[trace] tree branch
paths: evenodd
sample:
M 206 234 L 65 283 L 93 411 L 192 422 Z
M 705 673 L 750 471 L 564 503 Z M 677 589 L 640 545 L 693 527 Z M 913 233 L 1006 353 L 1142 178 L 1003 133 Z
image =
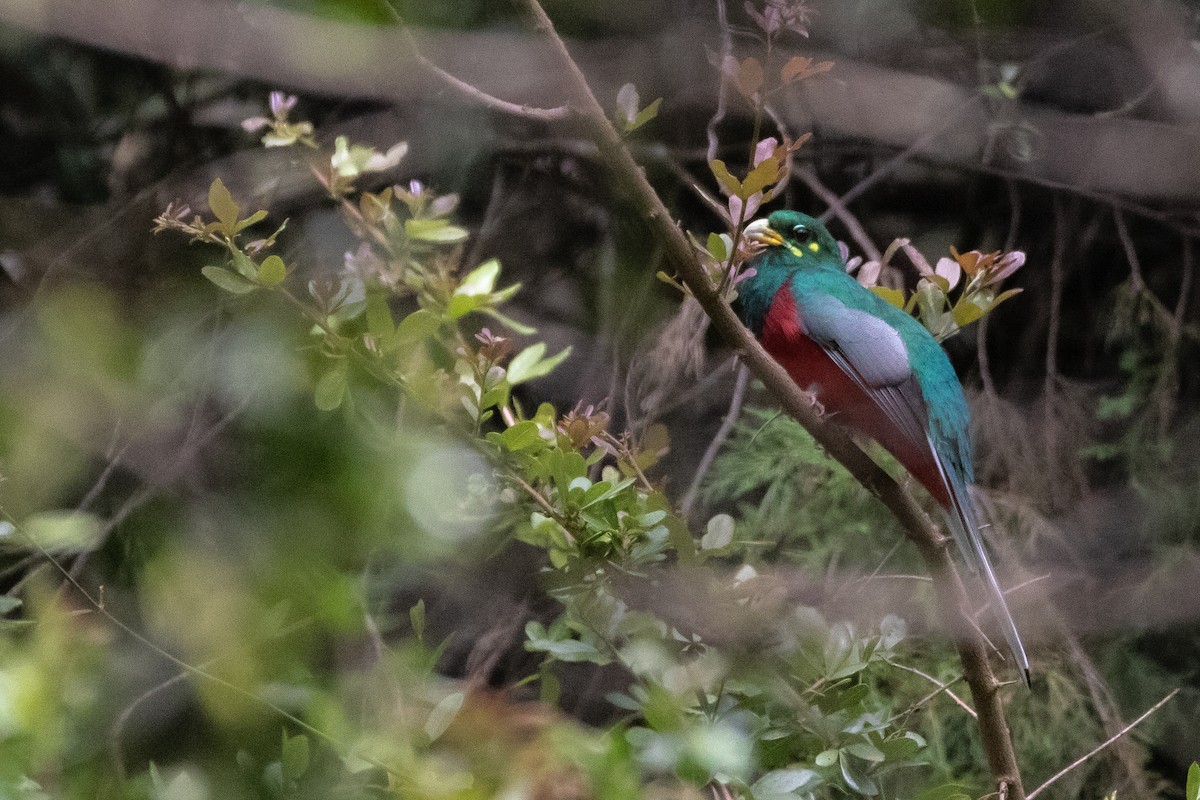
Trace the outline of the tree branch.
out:
M 1046 789 L 1068 773 L 1084 763 L 1089 759 L 1121 738 L 1135 727 L 1157 711 L 1179 693 L 1180 689 L 1176 688 L 1169 693 L 1135 720 L 1105 741 L 1057 773 L 1026 796 L 1026 800 L 1033 800 Z
M 1012 800 L 1024 800 L 1024 792 L 996 680 L 989 664 L 984 640 L 976 633 L 966 613 L 967 593 L 957 574 L 945 538 L 913 498 L 843 433 L 823 423 L 802 391 L 745 328 L 709 280 L 685 234 L 673 223 L 669 212 L 613 126 L 538 0 L 525 0 L 537 30 L 563 62 L 569 101 L 594 136 L 604 164 L 618 189 L 629 197 L 664 247 L 665 258 L 688 287 L 726 341 L 741 352 L 744 364 L 774 393 L 784 407 L 830 455 L 848 469 L 855 478 L 886 504 L 918 548 L 930 571 L 942 615 L 955 638 L 966 681 L 974 699 L 983 746 L 996 787 Z

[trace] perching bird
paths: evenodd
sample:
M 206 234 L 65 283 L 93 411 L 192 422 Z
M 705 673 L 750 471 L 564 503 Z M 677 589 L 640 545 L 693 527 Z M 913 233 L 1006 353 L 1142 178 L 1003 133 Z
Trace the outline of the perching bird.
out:
M 968 409 L 960 383 L 947 356 L 928 330 L 913 317 L 869 291 L 848 274 L 835 240 L 818 220 L 798 212 L 782 210 L 748 224 L 744 235 L 766 248 L 748 262 L 756 272 L 738 285 L 738 312 L 742 320 L 802 389 L 812 391 L 834 420 L 879 442 L 918 480 L 944 509 L 959 550 L 971 569 L 982 576 L 1011 652 L 1027 686 L 1030 682 L 1030 667 L 1020 637 L 989 559 L 979 528 L 977 511 L 969 491 L 973 475 Z

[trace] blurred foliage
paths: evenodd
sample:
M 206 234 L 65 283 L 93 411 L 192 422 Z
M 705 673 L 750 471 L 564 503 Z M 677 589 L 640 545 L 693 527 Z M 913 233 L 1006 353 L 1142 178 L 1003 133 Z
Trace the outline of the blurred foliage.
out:
M 484 237 L 479 186 L 458 186 L 466 201 L 395 174 L 419 174 L 403 142 L 373 147 L 293 118 L 298 106 L 281 92 L 258 110 L 259 89 L 218 76 L 187 75 L 3 31 L 0 166 L 0 349 L 0 575 L 0 792 L 11 797 L 708 797 L 980 797 L 988 783 L 972 720 L 929 679 L 957 688 L 958 664 L 929 628 L 932 599 L 890 516 L 789 420 L 751 406 L 704 481 L 704 515 L 690 521 L 674 510 L 674 488 L 690 477 L 725 397 L 711 387 L 663 392 L 687 419 L 649 425 L 636 406 L 588 405 L 569 375 L 606 373 L 609 364 L 560 334 L 566 324 L 621 343 L 646 335 L 671 299 L 632 289 L 631 275 L 658 269 L 619 208 L 597 203 L 594 164 L 507 147 L 500 223 Z M 1087 386 L 1077 391 L 1060 375 L 1035 413 L 1025 383 L 1042 378 L 1041 345 L 1048 318 L 1042 275 L 1000 253 L 1010 202 L 1000 182 L 983 176 L 946 184 L 939 171 L 927 182 L 856 204 L 872 233 L 896 243 L 879 259 L 849 259 L 852 270 L 890 297 L 947 339 L 1007 298 L 995 284 L 1010 276 L 1031 290 L 993 322 L 993 376 L 1006 394 L 979 400 L 1008 412 L 979 422 L 986 456 L 1012 452 L 994 503 L 1011 518 L 1031 571 L 1061 567 L 1089 544 L 1148 573 L 1088 586 L 1103 608 L 1136 608 L 1148 618 L 1136 631 L 1092 637 L 1083 661 L 1048 621 L 1033 693 L 1012 692 L 1011 722 L 1029 787 L 1111 735 L 1114 711 L 1129 717 L 1200 675 L 1200 635 L 1161 589 L 1194 577 L 1200 464 L 1194 451 L 1195 316 L 1163 307 L 1177 262 L 1157 251 L 1136 282 L 1111 237 L 1070 261 L 1061 328 L 1064 371 Z M 772 128 L 767 105 L 787 87 L 831 70 L 790 47 L 811 25 L 794 3 L 729 4 L 740 32 L 738 53 L 713 59 L 742 113 L 736 144 L 690 165 L 714 174 L 720 228 L 696 249 L 732 294 L 743 226 L 768 202 L 795 201 L 793 165 L 817 166 L 849 189 L 879 156 L 855 146 L 817 150 Z M 197 241 L 189 253 L 145 236 L 144 208 L 107 204 L 92 218 L 70 204 L 128 197 L 169 173 L 229 152 L 246 129 L 278 148 L 342 219 L 349 255 L 335 270 L 313 243 L 331 232 L 262 210 L 239 193 L 236 173 L 192 179 L 207 188 L 168 208 L 158 225 Z M 1178 786 L 1193 753 L 1200 692 L 1190 688 L 1124 742 L 1119 755 L 1094 759 L 1055 786 L 1053 797 L 1150 796 L 1162 788 L 1146 763 Z M 671 25 L 677 6 L 550 3 L 565 32 L 585 37 Z M 513 9 L 492 3 L 395 3 L 405 20 L 450 29 L 510 24 Z M 968 29 L 1028 20 L 1028 3 L 916 4 L 927 24 Z M 1110 486 L 1131 486 L 1136 525 L 1105 533 L 1057 515 Z M 648 102 L 628 83 L 613 107 L 622 132 L 670 140 L 672 97 Z M 988 245 L 929 265 L 902 234 L 929 226 L 931 213 L 955 216 L 944 238 Z M 301 0 L 271 5 L 357 24 L 392 24 L 384 4 Z M 980 63 L 983 95 L 1011 105 L 1022 94 L 1026 72 Z M 1030 266 L 1050 260 L 1036 189 L 1023 188 Z M 46 263 L 25 255 L 53 236 L 75 244 Z M 313 99 L 298 108 L 320 120 L 348 113 L 338 103 Z M 132 229 L 124 248 L 93 232 Z M 904 276 L 890 261 L 903 249 L 917 274 Z M 537 205 L 551 207 L 553 226 L 529 221 Z M 1139 247 L 1156 247 L 1157 229 L 1135 233 Z M 700 216 L 688 199 L 674 198 L 685 221 Z M 581 283 L 582 311 L 563 285 Z M 278 213 L 301 214 L 294 193 Z M 540 228 L 567 231 L 565 247 Z M 1059 477 L 1064 460 L 1082 475 Z

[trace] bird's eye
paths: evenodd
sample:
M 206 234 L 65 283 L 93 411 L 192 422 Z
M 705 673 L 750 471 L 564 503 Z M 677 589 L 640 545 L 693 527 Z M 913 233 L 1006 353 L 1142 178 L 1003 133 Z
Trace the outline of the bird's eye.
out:
M 801 244 L 807 244 L 812 241 L 814 237 L 811 229 L 802 224 L 798 224 L 793 229 L 794 238 Z

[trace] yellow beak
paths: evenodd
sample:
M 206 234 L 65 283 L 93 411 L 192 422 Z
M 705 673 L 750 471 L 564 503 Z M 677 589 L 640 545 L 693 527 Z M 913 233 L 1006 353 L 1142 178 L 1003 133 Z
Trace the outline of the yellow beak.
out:
M 768 220 L 764 218 L 755 220 L 748 224 L 744 230 L 744 234 L 747 239 L 753 242 L 764 245 L 777 246 L 782 245 L 784 241 L 783 237 L 777 232 L 769 226 Z

